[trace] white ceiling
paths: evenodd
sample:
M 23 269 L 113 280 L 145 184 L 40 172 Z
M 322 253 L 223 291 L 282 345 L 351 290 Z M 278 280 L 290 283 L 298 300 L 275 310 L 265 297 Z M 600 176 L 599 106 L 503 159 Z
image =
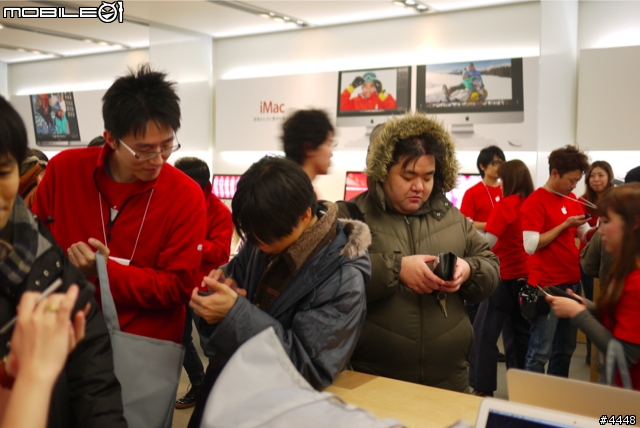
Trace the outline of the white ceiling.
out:
M 393 18 L 420 14 L 416 9 L 396 5 L 392 0 L 256 0 L 239 1 L 229 0 L 215 1 L 197 0 L 181 1 L 125 0 L 124 5 L 124 22 L 103 23 L 96 18 L 13 18 L 0 16 L 0 56 L 0 60 L 9 63 L 100 53 L 117 50 L 141 48 L 149 46 L 149 23 L 160 24 L 221 38 L 284 31 L 301 31 L 291 20 L 302 20 L 308 28 Z M 428 6 L 428 13 L 433 13 L 530 1 L 526 0 L 416 0 Z M 80 6 L 100 7 L 100 0 L 90 1 L 15 1 L 0 1 L 0 8 L 11 7 L 54 7 L 66 6 L 66 14 L 77 13 Z M 289 23 L 261 17 L 257 12 L 266 10 L 290 19 Z M 402 0 L 410 3 L 415 0 Z

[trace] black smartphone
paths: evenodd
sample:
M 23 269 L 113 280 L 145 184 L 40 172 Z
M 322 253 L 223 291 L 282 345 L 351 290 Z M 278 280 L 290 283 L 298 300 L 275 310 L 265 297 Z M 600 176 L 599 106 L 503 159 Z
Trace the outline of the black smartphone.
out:
M 571 299 L 581 304 L 582 304 L 582 301 L 576 297 L 571 295 L 564 291 L 559 288 L 553 286 L 549 286 L 544 288 L 544 291 L 548 294 L 554 296 L 562 297 Z
M 588 219 L 592 217 L 592 215 L 588 213 L 587 212 L 584 216 L 584 219 Z
M 94 295 L 95 291 L 95 286 L 90 282 L 86 282 L 84 287 L 80 289 L 76 302 L 73 309 L 71 313 L 71 318 L 73 321 L 73 318 L 77 312 L 84 309 L 84 308 Z

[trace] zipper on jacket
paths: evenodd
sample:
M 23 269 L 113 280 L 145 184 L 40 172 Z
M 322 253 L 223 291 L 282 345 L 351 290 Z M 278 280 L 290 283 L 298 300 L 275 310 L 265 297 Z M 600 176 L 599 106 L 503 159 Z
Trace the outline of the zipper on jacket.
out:
M 424 333 L 423 300 L 420 294 L 416 294 L 416 298 L 418 302 L 419 309 L 420 323 L 419 322 L 420 328 L 420 379 L 421 383 L 424 382 Z M 411 244 L 412 255 L 416 255 L 417 253 L 415 242 L 413 239 L 412 232 L 410 226 L 410 221 L 407 216 L 403 216 L 406 224 L 407 225 L 408 239 Z

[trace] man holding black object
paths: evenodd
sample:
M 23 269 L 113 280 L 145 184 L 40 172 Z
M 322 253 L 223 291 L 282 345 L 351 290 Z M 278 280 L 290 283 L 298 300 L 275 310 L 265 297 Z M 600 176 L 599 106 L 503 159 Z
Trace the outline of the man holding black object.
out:
M 370 238 L 369 229 L 361 222 L 338 220 L 338 207 L 330 202 L 317 202 L 309 176 L 296 164 L 284 158 L 265 157 L 250 167 L 240 179 L 232 203 L 232 218 L 237 230 L 247 236 L 247 242 L 228 264 L 206 277 L 203 284 L 209 287 L 211 295 L 202 296 L 194 289 L 190 305 L 201 318 L 200 328 L 201 336 L 209 341 L 203 345 L 213 352 L 189 427 L 199 427 L 209 392 L 229 358 L 241 345 L 268 327 L 272 327 L 297 370 L 313 387 L 320 389 L 330 385 L 349 360 L 363 324 L 366 310 L 364 295 L 370 272 L 370 261 L 366 251 Z
M 361 337 L 351 360 L 354 370 L 460 392 L 468 392 L 468 368 L 473 336 L 471 324 L 465 310 L 464 300 L 478 302 L 487 298 L 497 287 L 499 280 L 498 258 L 489 250 L 487 242 L 445 196 L 445 192 L 455 187 L 457 179 L 457 164 L 453 139 L 439 122 L 420 114 L 409 114 L 386 122 L 378 132 L 373 132 L 365 165 L 369 189 L 349 202 L 339 203 L 341 216 L 362 217 L 373 232 L 370 253 L 373 272 L 371 283 L 367 288 L 367 316 Z
M 527 253 L 531 255 L 528 282 L 532 287 L 539 285 L 543 288 L 554 286 L 563 291 L 570 290 L 576 294 L 580 294 L 579 250 L 574 242 L 577 235 L 583 241 L 589 229 L 588 220 L 584 214 L 583 203 L 572 192 L 589 166 L 588 157 L 574 146 L 566 146 L 552 152 L 549 157 L 549 166 L 550 176 L 545 185 L 532 193 L 524 202 L 521 209 L 524 248 Z M 552 313 L 539 315 L 532 321 L 530 342 L 525 365 L 526 370 L 544 373 L 548 361 L 547 373 L 568 378 L 571 358 L 576 346 L 577 329 L 566 319 L 559 319 Z

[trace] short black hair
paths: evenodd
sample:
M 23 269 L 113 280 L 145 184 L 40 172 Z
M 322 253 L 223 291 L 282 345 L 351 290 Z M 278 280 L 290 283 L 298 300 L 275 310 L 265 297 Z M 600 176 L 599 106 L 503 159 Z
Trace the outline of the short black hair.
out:
M 103 103 L 102 112 L 105 130 L 112 134 L 116 141 L 132 133 L 137 136 L 144 136 L 149 122 L 153 122 L 160 128 L 170 128 L 175 132 L 179 129 L 181 117 L 179 98 L 175 91 L 174 82 L 167 81 L 167 74 L 152 70 L 148 64 L 143 64 L 136 70 L 129 70 L 128 74 L 117 79 L 106 92 L 102 99 Z
M 266 156 L 251 166 L 241 177 L 238 182 L 236 191 L 232 201 L 232 219 L 237 231 L 244 234 L 251 243 L 258 244 L 258 240 L 266 244 L 270 244 L 289 235 L 300 222 L 300 218 L 310 207 L 314 215 L 317 207 L 317 199 L 309 177 L 300 166 L 290 160 L 280 157 Z
M 403 158 L 402 168 L 405 169 L 411 162 L 415 162 L 421 157 L 425 155 L 432 155 L 435 159 L 436 169 L 434 177 L 434 188 L 442 189 L 444 184 L 444 169 L 443 164 L 447 150 L 442 140 L 429 133 L 425 133 L 400 140 L 395 144 L 391 162 L 387 166 L 387 171 L 394 165 L 398 163 Z
M 639 166 L 630 170 L 626 175 L 624 180 L 625 184 L 635 182 L 640 182 L 640 166 Z
M 306 157 L 306 150 L 311 149 L 315 149 L 327 140 L 330 132 L 334 132 L 334 128 L 330 121 L 326 111 L 312 109 L 310 110 L 298 110 L 294 113 L 284 122 L 282 140 L 285 154 L 287 158 L 301 165 Z
M 493 161 L 495 156 L 496 156 L 506 162 L 506 159 L 504 153 L 498 146 L 493 145 L 483 148 L 480 152 L 477 159 L 477 167 L 481 177 L 484 178 L 484 172 L 481 166 L 485 168 Z
M 564 174 L 577 170 L 580 170 L 583 174 L 588 171 L 590 163 L 586 154 L 579 150 L 577 146 L 571 145 L 567 145 L 563 147 L 555 150 L 551 152 L 548 158 L 549 160 L 549 173 L 551 174 L 553 169 L 557 170 L 560 177 L 564 176 Z
M 4 97 L 0 96 L 0 154 L 12 158 L 17 162 L 19 167 L 27 156 L 28 145 L 26 128 L 23 121 L 18 113 Z
M 210 178 L 210 171 L 208 165 L 201 159 L 194 157 L 182 157 L 175 161 L 174 166 L 192 179 L 204 190 L 209 182 Z

